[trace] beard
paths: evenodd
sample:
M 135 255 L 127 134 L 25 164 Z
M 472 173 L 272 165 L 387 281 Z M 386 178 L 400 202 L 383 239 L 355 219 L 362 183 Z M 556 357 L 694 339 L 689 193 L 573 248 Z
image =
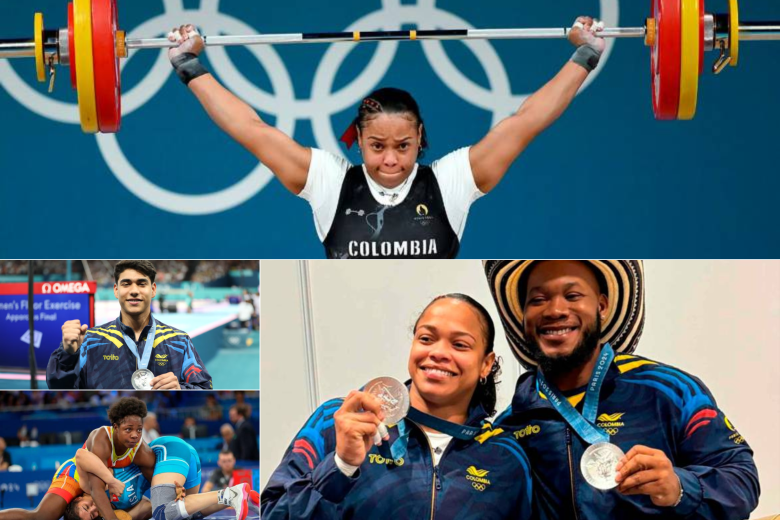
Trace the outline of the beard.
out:
M 595 350 L 599 347 L 601 332 L 601 322 L 600 315 L 596 314 L 595 326 L 583 327 L 583 332 L 581 340 L 569 354 L 565 355 L 552 357 L 544 354 L 535 336 L 529 335 L 528 340 L 528 347 L 532 351 L 534 360 L 537 362 L 538 366 L 546 376 L 554 376 L 566 373 L 582 366 L 590 360 Z

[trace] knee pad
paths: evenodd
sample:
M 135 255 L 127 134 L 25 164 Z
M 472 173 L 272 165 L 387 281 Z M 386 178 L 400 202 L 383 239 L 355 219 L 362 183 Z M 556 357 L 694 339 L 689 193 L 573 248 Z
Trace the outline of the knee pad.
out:
M 176 486 L 173 484 L 160 484 L 151 488 L 151 497 L 154 520 L 185 520 L 188 516 L 183 501 L 176 502 Z

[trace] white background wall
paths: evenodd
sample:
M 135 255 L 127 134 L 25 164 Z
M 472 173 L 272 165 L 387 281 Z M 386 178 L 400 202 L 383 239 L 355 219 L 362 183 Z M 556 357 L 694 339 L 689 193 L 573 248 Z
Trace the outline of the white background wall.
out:
M 345 394 L 376 376 L 391 375 L 403 380 L 407 378 L 406 363 L 412 335 L 411 328 L 420 311 L 436 295 L 448 292 L 466 292 L 491 310 L 498 329 L 496 351 L 504 360 L 498 410 L 509 404 L 516 379 L 522 370 L 506 344 L 479 260 L 452 261 L 369 261 L 333 262 L 263 261 L 261 385 L 262 392 L 261 431 L 262 446 L 261 463 L 263 486 L 278 463 L 290 441 L 319 402 Z M 645 262 L 647 322 L 637 353 L 676 366 L 698 376 L 706 383 L 729 418 L 753 447 L 762 485 L 762 498 L 753 518 L 780 512 L 780 383 L 780 261 L 649 261 Z M 301 283 L 302 271 L 308 274 L 308 283 Z M 304 319 L 304 308 L 310 310 L 310 322 Z M 315 359 L 306 358 L 310 350 Z

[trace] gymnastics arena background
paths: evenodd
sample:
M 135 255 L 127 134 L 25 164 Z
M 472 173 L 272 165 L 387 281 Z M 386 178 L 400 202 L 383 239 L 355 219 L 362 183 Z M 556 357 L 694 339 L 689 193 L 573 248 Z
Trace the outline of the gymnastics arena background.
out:
M 257 389 L 259 385 L 259 261 L 243 261 L 153 260 L 157 270 L 157 293 L 152 305 L 155 316 L 164 323 L 187 332 L 212 378 L 215 389 Z M 106 323 L 119 316 L 120 308 L 113 292 L 113 260 L 87 261 L 34 261 L 35 282 L 49 294 L 35 294 L 35 350 L 39 388 L 46 388 L 46 365 L 51 354 L 62 341 L 62 323 L 72 319 L 80 319 L 82 323 L 89 323 L 88 294 L 54 294 L 60 287 L 78 291 L 85 280 L 95 280 L 94 307 L 94 326 Z M 4 388 L 30 388 L 28 308 L 27 299 L 28 261 L 0 261 L 0 350 L 3 354 L 0 364 L 0 385 Z M 238 320 L 240 307 L 247 305 L 254 307 L 253 318 L 243 328 Z M 20 294 L 4 294 L 4 287 L 24 287 Z
M 182 437 L 198 450 L 202 465 L 202 485 L 207 482 L 212 471 L 217 469 L 218 455 L 225 441 L 220 435 L 220 428 L 226 424 L 230 425 L 229 408 L 239 402 L 246 403 L 252 410 L 250 421 L 255 431 L 259 431 L 259 398 L 257 392 L 164 392 L 108 392 L 80 391 L 36 392 L 2 391 L 0 395 L 0 435 L 6 443 L 11 459 L 10 470 L 0 472 L 0 510 L 11 508 L 35 509 L 48 488 L 55 471 L 61 463 L 73 458 L 92 430 L 108 424 L 107 409 L 114 400 L 122 396 L 134 396 L 145 400 L 149 411 L 156 414 L 158 434 Z M 253 489 L 259 489 L 259 460 L 237 460 L 234 477 L 251 483 Z M 231 510 L 208 518 L 234 518 Z M 145 423 L 145 436 L 149 434 L 149 423 Z M 208 396 L 217 398 L 212 401 Z
M 523 154 L 496 190 L 473 205 L 461 247 L 462 258 L 503 258 L 527 255 L 539 258 L 601 257 L 678 258 L 778 258 L 780 247 L 774 218 L 765 218 L 775 206 L 780 184 L 774 154 L 780 110 L 776 88 L 780 75 L 777 42 L 742 42 L 739 67 L 701 76 L 697 117 L 691 122 L 654 121 L 651 107 L 649 52 L 640 39 L 612 41 L 597 72 L 567 113 Z M 45 84 L 36 83 L 33 60 L 0 61 L 0 171 L 4 171 L 0 192 L 0 258 L 107 258 L 141 246 L 144 256 L 204 258 L 322 258 L 308 203 L 289 194 L 253 157 L 220 133 L 172 71 L 164 52 L 138 50 L 123 64 L 123 127 L 118 135 L 87 136 L 80 132 L 75 98 L 63 68 L 58 75 L 55 93 L 48 96 Z M 531 41 L 335 44 L 219 49 L 207 50 L 205 63 L 225 85 L 253 105 L 264 118 L 305 144 L 345 154 L 352 162 L 360 162 L 356 150 L 347 152 L 337 141 L 363 97 L 378 85 L 408 88 L 420 101 L 431 144 L 425 161 L 433 160 L 459 147 L 474 143 L 555 73 L 574 51 L 567 41 Z M 603 19 L 607 25 L 643 26 L 651 1 L 561 0 L 553 3 L 500 0 L 488 4 L 458 0 L 346 0 L 335 3 L 301 0 L 264 3 L 209 0 L 120 1 L 120 26 L 132 36 L 154 37 L 190 20 L 205 33 L 286 33 L 409 28 L 561 27 L 586 13 Z M 66 26 L 65 0 L 5 2 L 0 27 L 2 37 L 31 37 L 34 11 L 44 11 L 47 28 Z M 780 19 L 777 1 L 742 1 L 741 20 Z M 706 5 L 709 12 L 727 12 L 727 0 L 709 0 Z M 116 223 L 127 213 L 126 224 L 139 232 L 126 239 Z M 706 70 L 717 57 L 707 52 Z

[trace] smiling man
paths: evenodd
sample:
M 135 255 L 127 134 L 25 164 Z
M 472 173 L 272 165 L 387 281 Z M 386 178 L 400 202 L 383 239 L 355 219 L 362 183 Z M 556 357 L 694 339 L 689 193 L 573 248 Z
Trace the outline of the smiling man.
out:
M 75 319 L 62 325 L 63 337 L 61 346 L 51 354 L 47 368 L 47 383 L 50 389 L 134 389 L 132 380 L 150 385 L 153 390 L 182 389 L 212 389 L 211 377 L 206 370 L 187 333 L 166 325 L 155 319 L 151 311 L 151 303 L 156 293 L 156 269 L 151 262 L 143 260 L 123 260 L 114 267 L 114 294 L 121 306 L 120 316 L 113 321 L 92 329 Z
M 501 261 L 486 261 L 484 266 L 510 345 L 521 364 L 530 370 L 520 376 L 511 407 L 495 420 L 505 430 L 509 430 L 528 455 L 534 470 L 536 498 L 540 519 L 614 519 L 673 518 L 728 519 L 748 518 L 758 501 L 759 482 L 750 447 L 720 409 L 706 386 L 698 378 L 665 364 L 631 354 L 637 346 L 644 324 L 643 264 L 638 261 Z

